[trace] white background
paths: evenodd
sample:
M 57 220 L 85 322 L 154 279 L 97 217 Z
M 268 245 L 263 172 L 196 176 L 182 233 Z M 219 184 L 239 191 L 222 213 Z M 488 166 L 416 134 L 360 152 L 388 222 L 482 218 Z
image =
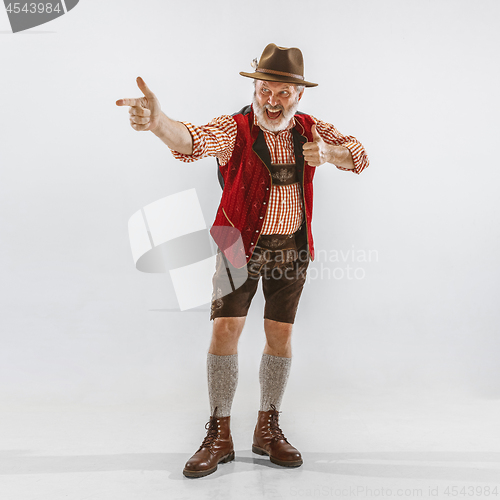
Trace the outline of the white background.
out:
M 1 118 L 0 123 L 0 308 L 0 396 L 4 405 L 13 402 L 109 404 L 180 401 L 208 415 L 204 364 L 211 331 L 207 311 L 180 313 L 167 275 L 142 274 L 134 268 L 127 235 L 127 219 L 144 205 L 185 189 L 196 187 L 208 226 L 212 223 L 220 196 L 214 159 L 188 165 L 175 161 L 165 145 L 150 133 L 137 133 L 129 126 L 127 109 L 114 106 L 118 98 L 141 96 L 134 79 L 142 75 L 170 117 L 202 124 L 219 115 L 235 112 L 251 100 L 252 81 L 240 76 L 269 42 L 303 49 L 306 78 L 320 85 L 306 91 L 300 109 L 337 126 L 341 132 L 358 137 L 368 152 L 371 166 L 359 176 L 325 165 L 316 171 L 314 232 L 317 251 L 375 251 L 377 258 L 365 263 L 317 261 L 310 269 L 361 267 L 363 279 L 315 279 L 304 290 L 295 328 L 293 369 L 284 405 L 320 405 L 332 388 L 382 390 L 395 386 L 413 392 L 430 391 L 495 398 L 500 396 L 498 284 L 498 123 L 500 76 L 498 61 L 500 3 L 496 1 L 254 1 L 240 1 L 82 0 L 70 13 L 50 23 L 13 36 L 4 9 L 0 9 Z M 262 298 L 255 299 L 240 345 L 240 388 L 234 405 L 258 406 L 258 365 L 263 344 Z

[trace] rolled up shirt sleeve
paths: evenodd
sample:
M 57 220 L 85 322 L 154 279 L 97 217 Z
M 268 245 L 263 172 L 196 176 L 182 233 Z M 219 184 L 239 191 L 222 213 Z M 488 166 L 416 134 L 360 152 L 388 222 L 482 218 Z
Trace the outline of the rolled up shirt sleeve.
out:
M 336 165 L 338 169 L 353 172 L 359 175 L 369 164 L 369 160 L 363 145 L 354 136 L 346 136 L 342 134 L 331 124 L 322 121 L 312 117 L 315 121 L 317 131 L 324 141 L 329 144 L 346 147 L 351 153 L 355 167 L 354 169 L 349 169 Z
M 191 155 L 183 154 L 171 149 L 173 156 L 177 159 L 187 163 L 192 162 L 210 156 L 218 158 L 221 165 L 225 165 L 229 160 L 233 151 L 237 133 L 237 126 L 234 118 L 228 115 L 224 115 L 214 119 L 204 126 L 196 126 L 188 122 L 181 122 L 188 128 L 193 140 L 193 152 Z

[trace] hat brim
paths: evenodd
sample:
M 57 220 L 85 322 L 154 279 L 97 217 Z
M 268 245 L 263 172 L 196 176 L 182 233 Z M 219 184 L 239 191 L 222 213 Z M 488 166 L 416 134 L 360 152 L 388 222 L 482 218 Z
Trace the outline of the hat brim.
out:
M 298 85 L 302 85 L 306 87 L 314 87 L 319 84 L 310 82 L 296 78 L 285 76 L 273 75 L 265 73 L 257 72 L 251 73 L 243 72 L 238 73 L 242 76 L 254 79 L 276 82 L 290 83 Z

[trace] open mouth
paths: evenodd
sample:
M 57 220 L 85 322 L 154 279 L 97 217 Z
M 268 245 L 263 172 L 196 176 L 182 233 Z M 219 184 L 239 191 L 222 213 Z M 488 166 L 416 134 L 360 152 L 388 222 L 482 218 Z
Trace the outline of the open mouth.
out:
M 275 111 L 270 111 L 270 110 L 266 108 L 266 113 L 269 119 L 274 120 L 278 119 L 281 115 L 281 110 Z

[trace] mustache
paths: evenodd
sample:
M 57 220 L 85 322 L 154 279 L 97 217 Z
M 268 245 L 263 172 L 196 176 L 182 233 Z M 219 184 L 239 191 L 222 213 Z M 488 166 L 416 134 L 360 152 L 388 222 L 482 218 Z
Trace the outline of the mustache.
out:
M 274 107 L 269 104 L 266 104 L 262 107 L 265 109 L 267 109 L 274 112 L 280 111 L 284 112 L 285 111 L 283 106 L 282 105 L 278 105 Z

